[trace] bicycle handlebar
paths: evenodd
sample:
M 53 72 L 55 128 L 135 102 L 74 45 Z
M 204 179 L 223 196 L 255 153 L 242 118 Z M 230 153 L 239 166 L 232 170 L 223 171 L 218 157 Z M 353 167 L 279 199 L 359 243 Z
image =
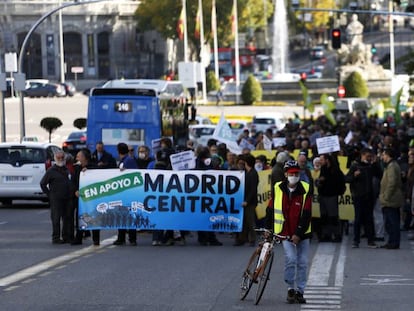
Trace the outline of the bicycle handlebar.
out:
M 275 238 L 279 240 L 289 240 L 292 238 L 289 236 L 287 236 L 276 234 L 272 231 L 268 229 L 264 228 L 258 228 L 254 230 L 258 232 L 263 232 L 263 233 L 271 235 Z

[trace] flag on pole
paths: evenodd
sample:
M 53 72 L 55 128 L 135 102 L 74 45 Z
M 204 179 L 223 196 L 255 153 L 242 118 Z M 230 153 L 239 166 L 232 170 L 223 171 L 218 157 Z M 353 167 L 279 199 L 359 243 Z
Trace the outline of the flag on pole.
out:
M 195 24 L 195 31 L 194 35 L 196 39 L 200 39 L 200 32 L 201 16 L 201 9 L 200 4 L 197 10 Z
M 315 112 L 314 111 L 314 106 L 313 104 L 307 88 L 303 82 L 301 81 L 299 81 L 299 85 L 300 85 L 303 97 L 304 105 L 305 108 L 311 113 Z
M 177 32 L 179 40 L 183 40 L 184 38 L 184 29 L 185 11 L 185 7 L 183 6 L 181 11 L 179 19 L 177 25 Z
M 332 112 L 335 108 L 335 104 L 329 100 L 327 94 L 322 94 L 320 98 L 320 102 L 322 105 L 325 117 L 327 118 L 330 123 L 334 126 L 336 125 L 336 121 Z
M 238 23 L 237 0 L 233 0 L 232 21 L 232 31 L 234 36 L 234 40 L 235 62 L 235 66 L 236 98 L 236 102 L 238 105 L 239 101 L 239 92 L 238 92 L 240 84 L 240 69 L 239 48 L 238 27 Z
M 401 96 L 403 92 L 403 88 L 399 88 L 401 89 L 396 93 L 394 98 L 395 104 L 395 122 L 398 126 L 401 122 L 401 112 L 400 110 Z
M 213 37 L 213 43 L 214 57 L 214 61 L 215 75 L 218 80 L 219 78 L 219 72 L 218 53 L 218 48 L 217 29 L 217 22 L 216 5 L 215 0 L 212 0 L 212 4 L 211 23 L 211 29 Z
M 241 154 L 241 149 L 237 143 L 236 140 L 238 139 L 233 134 L 227 121 L 224 116 L 224 113 L 222 113 L 219 121 L 216 127 L 212 137 L 217 140 L 221 142 L 226 144 L 227 148 L 232 152 L 236 154 Z
M 234 0 L 232 9 L 231 18 L 231 33 L 233 38 L 235 37 L 237 30 L 237 8 L 236 1 L 238 0 Z

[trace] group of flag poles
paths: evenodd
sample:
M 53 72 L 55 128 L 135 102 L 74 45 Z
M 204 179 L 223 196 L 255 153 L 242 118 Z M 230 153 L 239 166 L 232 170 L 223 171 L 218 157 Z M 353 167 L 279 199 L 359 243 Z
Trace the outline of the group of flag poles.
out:
M 240 74 L 238 30 L 237 0 L 233 0 L 233 5 L 231 18 L 232 32 L 234 39 L 235 61 L 235 80 L 237 88 L 240 84 Z M 186 7 L 186 0 L 182 0 L 182 8 L 178 22 L 177 27 L 178 38 L 184 42 L 184 62 L 189 62 L 188 49 L 187 18 Z M 219 79 L 218 49 L 217 26 L 216 0 L 212 0 L 211 25 L 211 31 L 213 35 L 213 44 L 214 66 L 216 79 Z M 200 40 L 200 58 L 204 57 L 208 54 L 203 50 L 207 47 L 204 41 L 203 13 L 202 6 L 202 0 L 198 0 L 198 8 L 196 18 L 195 33 L 195 37 Z M 205 63 L 202 58 L 200 63 Z
M 235 62 L 235 77 L 236 89 L 238 89 L 240 84 L 240 70 L 239 49 L 238 26 L 237 0 L 233 0 L 231 19 L 232 34 L 234 38 Z M 184 41 L 184 62 L 189 62 L 188 51 L 187 16 L 186 11 L 186 0 L 182 0 L 182 8 L 178 22 L 177 27 L 178 38 Z M 218 50 L 217 27 L 216 0 L 212 0 L 211 25 L 211 31 L 213 35 L 213 50 L 215 75 L 218 80 L 219 78 Z M 203 12 L 202 5 L 202 0 L 199 0 L 196 16 L 195 35 L 196 38 L 200 39 L 200 58 L 205 57 L 206 53 L 203 51 L 206 47 L 204 40 Z M 327 95 L 323 94 L 320 99 L 325 115 L 332 125 L 336 125 L 336 121 L 332 113 L 335 108 L 335 104 L 329 100 Z M 308 109 L 310 113 L 314 113 L 314 107 L 307 88 L 302 82 L 299 82 L 302 92 L 304 104 L 304 109 Z M 400 118 L 400 100 L 402 92 L 402 88 L 395 96 L 390 97 L 390 102 L 389 106 L 395 106 L 395 111 L 396 120 L 399 124 Z M 205 100 L 206 87 L 205 78 L 204 76 L 203 87 L 203 96 Z M 202 58 L 200 63 L 205 63 Z M 238 103 L 238 98 L 236 100 Z

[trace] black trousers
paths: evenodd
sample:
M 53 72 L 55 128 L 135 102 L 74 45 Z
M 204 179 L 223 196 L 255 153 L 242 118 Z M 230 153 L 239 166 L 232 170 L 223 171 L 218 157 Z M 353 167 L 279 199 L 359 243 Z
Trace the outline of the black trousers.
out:
M 52 224 L 52 240 L 55 241 L 61 239 L 69 242 L 71 239 L 71 221 L 72 201 L 68 199 L 49 197 L 50 210 L 51 214 L 50 213 Z
M 127 229 L 129 230 L 123 229 L 118 229 L 118 236 L 117 240 L 123 242 L 125 242 L 126 238 L 126 234 L 128 230 L 129 242 L 136 242 L 137 238 L 137 233 L 136 229 Z

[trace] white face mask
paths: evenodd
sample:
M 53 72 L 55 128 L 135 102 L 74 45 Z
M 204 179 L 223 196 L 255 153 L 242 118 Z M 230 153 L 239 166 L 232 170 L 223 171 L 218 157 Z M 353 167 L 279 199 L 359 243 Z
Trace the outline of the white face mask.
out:
M 65 165 L 65 161 L 55 161 L 55 164 L 60 167 L 63 167 Z
M 258 171 L 262 171 L 263 169 L 263 165 L 260 163 L 256 163 L 255 166 L 255 170 Z
M 300 179 L 300 177 L 298 176 L 289 176 L 287 177 L 289 184 L 294 185 L 298 183 Z
M 145 159 L 146 154 L 141 152 L 138 154 L 138 155 L 140 159 Z

